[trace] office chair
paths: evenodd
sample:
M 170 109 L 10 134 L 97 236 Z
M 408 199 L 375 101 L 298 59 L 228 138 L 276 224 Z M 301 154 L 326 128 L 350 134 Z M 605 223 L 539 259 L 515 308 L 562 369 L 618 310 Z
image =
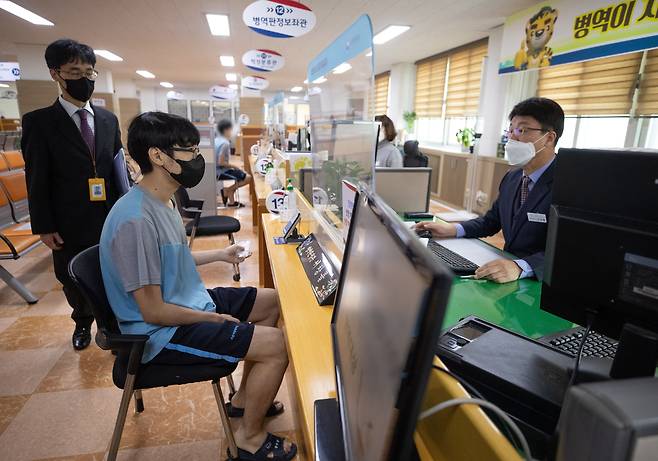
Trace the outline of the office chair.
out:
M 190 236 L 189 246 L 191 247 L 196 236 L 204 236 L 227 235 L 231 245 L 235 244 L 234 234 L 240 231 L 241 227 L 239 221 L 233 217 L 216 215 L 214 216 L 201 216 L 203 204 L 203 200 L 191 200 L 185 188 L 180 187 L 175 194 L 177 207 L 182 217 L 188 221 L 185 225 L 187 235 Z M 234 271 L 233 280 L 240 281 L 240 273 L 239 264 L 233 264 Z
M 219 381 L 222 377 L 226 377 L 232 394 L 235 390 L 231 374 L 238 364 L 227 366 L 191 365 L 176 366 L 153 364 L 141 364 L 141 360 L 148 335 L 134 335 L 122 334 L 118 327 L 117 321 L 107 299 L 101 273 L 99 255 L 99 246 L 95 245 L 75 256 L 69 265 L 69 273 L 92 309 L 97 325 L 96 343 L 101 349 L 116 351 L 117 355 L 113 367 L 113 382 L 123 392 L 107 459 L 109 461 L 116 461 L 117 454 L 130 401 L 134 393 L 136 412 L 144 412 L 144 406 L 141 390 L 144 389 L 211 381 L 223 428 L 229 444 L 228 453 L 230 459 L 237 459 L 238 453 L 233 432 L 231 427 Z

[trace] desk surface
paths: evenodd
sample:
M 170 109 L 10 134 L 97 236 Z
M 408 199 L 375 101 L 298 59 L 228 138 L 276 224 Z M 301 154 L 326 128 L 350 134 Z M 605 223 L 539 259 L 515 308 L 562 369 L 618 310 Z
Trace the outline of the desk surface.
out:
M 333 308 L 318 306 L 293 245 L 274 245 L 273 238 L 281 233 L 283 225 L 275 216 L 266 214 L 261 217 L 265 243 L 274 282 L 278 291 L 297 398 L 295 413 L 301 436 L 300 442 L 306 459 L 313 459 L 314 442 L 314 400 L 336 397 L 334 367 L 329 326 Z M 572 325 L 538 309 L 540 285 L 537 281 L 525 280 L 506 285 L 497 285 L 491 282 L 465 281 L 456 279 L 443 326 L 452 325 L 465 316 L 473 314 L 521 333 L 536 336 L 566 328 Z M 518 454 L 478 407 L 463 406 L 457 409 L 438 414 L 419 424 L 415 435 L 416 445 L 422 460 L 494 459 L 505 460 L 519 460 Z M 434 371 L 431 375 L 425 399 L 424 408 L 447 399 L 466 396 L 464 389 L 451 378 L 439 371 Z M 300 231 L 307 232 L 309 223 L 302 222 Z

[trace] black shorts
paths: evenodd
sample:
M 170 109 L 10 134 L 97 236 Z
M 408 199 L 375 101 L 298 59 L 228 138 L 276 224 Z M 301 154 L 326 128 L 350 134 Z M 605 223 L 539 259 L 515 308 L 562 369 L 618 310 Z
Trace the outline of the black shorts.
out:
M 228 180 L 243 181 L 246 177 L 246 173 L 239 169 L 232 169 L 232 168 L 223 171 L 217 178 L 219 180 Z
M 227 288 L 219 287 L 208 291 L 216 306 L 216 313 L 227 314 L 239 319 L 241 323 L 227 321 L 222 323 L 206 322 L 180 326 L 168 344 L 148 363 L 153 363 L 165 365 L 192 365 L 199 364 L 223 366 L 234 365 L 243 360 L 249 349 L 255 326 L 247 321 L 255 302 L 257 290 L 253 287 L 241 288 Z

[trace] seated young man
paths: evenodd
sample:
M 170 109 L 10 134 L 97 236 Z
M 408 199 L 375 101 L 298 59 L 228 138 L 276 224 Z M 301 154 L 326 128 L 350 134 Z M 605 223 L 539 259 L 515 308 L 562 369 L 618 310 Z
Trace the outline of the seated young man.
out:
M 440 222 L 418 224 L 416 228 L 430 230 L 435 238 L 465 237 L 474 238 L 492 236 L 502 229 L 505 241 L 504 250 L 517 256 L 517 260 L 499 259 L 479 267 L 475 274 L 478 279 L 488 279 L 499 283 L 503 283 L 527 277 L 536 277 L 541 280 L 543 276 L 545 247 L 550 205 L 552 200 L 553 166 L 556 145 L 563 132 L 564 122 L 564 111 L 555 101 L 544 98 L 531 98 L 517 104 L 509 114 L 510 124 L 508 132 L 509 140 L 505 148 L 510 165 L 520 167 L 507 173 L 501 181 L 498 197 L 489 211 L 482 217 L 459 224 L 452 224 Z
M 218 180 L 230 180 L 235 182 L 231 185 L 223 188 L 221 192 L 223 202 L 225 206 L 234 207 L 243 207 L 244 205 L 236 201 L 234 197 L 236 190 L 248 184 L 251 180 L 251 176 L 247 173 L 230 163 L 230 142 L 233 126 L 231 121 L 224 119 L 217 124 L 218 135 L 215 140 L 216 175 Z
M 133 119 L 128 132 L 128 148 L 132 157 L 140 166 L 144 178 L 116 203 L 107 217 L 101 236 L 100 254 L 103 279 L 110 304 L 124 334 L 149 334 L 142 362 L 187 366 L 206 364 L 231 365 L 244 360 L 243 378 L 229 405 L 229 413 L 244 420 L 235 434 L 241 460 L 291 460 L 297 451 L 295 445 L 285 439 L 267 433 L 263 427 L 265 417 L 281 413 L 284 407 L 274 400 L 288 363 L 283 334 L 277 327 L 278 313 L 276 291 L 269 289 L 243 288 L 215 288 L 207 291 L 195 266 L 220 261 L 234 264 L 243 260 L 239 255 L 243 249 L 235 244 L 225 249 L 191 253 L 181 218 L 172 203 L 172 196 L 179 187 L 192 187 L 201 182 L 206 162 L 198 151 L 199 133 L 192 123 L 178 116 L 157 112 L 147 112 Z

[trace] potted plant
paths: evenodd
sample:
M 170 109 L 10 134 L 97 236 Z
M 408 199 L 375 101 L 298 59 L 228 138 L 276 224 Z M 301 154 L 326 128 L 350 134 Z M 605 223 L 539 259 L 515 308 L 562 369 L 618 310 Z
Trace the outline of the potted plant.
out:
M 403 117 L 405 121 L 408 134 L 413 132 L 415 122 L 417 118 L 417 114 L 413 111 L 406 111 L 403 113 Z
M 475 137 L 475 130 L 471 128 L 464 128 L 457 131 L 456 136 L 458 141 L 462 147 L 462 152 L 471 152 L 472 154 L 472 149 Z

